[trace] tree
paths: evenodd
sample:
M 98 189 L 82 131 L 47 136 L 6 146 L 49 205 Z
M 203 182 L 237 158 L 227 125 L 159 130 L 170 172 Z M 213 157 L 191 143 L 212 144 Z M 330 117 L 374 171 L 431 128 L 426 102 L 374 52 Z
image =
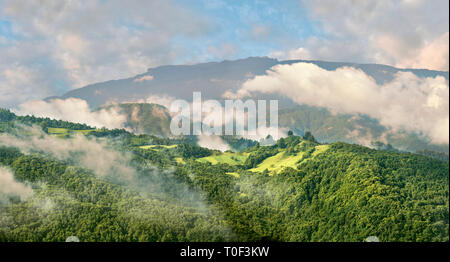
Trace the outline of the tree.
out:
M 308 140 L 306 141 L 317 142 L 315 138 L 310 131 L 306 131 L 304 137 L 303 135 L 303 139 Z

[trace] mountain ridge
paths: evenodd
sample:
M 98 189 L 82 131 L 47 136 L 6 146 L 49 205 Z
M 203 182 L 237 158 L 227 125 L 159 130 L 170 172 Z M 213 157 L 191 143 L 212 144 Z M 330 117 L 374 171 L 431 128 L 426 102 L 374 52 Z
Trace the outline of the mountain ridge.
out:
M 166 65 L 150 68 L 144 73 L 131 77 L 95 83 L 70 91 L 60 96 L 47 97 L 47 101 L 53 98 L 60 98 L 64 99 L 72 97 L 86 100 L 93 109 L 110 102 L 122 102 L 135 101 L 152 95 L 161 96 L 167 96 L 189 100 L 192 99 L 192 91 L 201 91 L 206 99 L 220 99 L 224 92 L 239 88 L 242 83 L 256 75 L 262 75 L 273 66 L 280 64 L 313 63 L 326 70 L 334 70 L 340 67 L 353 67 L 361 70 L 375 79 L 379 84 L 392 80 L 394 74 L 398 72 L 411 72 L 420 77 L 430 77 L 443 76 L 448 80 L 449 72 L 424 69 L 403 69 L 381 64 L 363 64 L 344 62 L 332 62 L 316 60 L 288 60 L 280 61 L 276 59 L 267 57 L 250 57 L 245 59 L 231 60 L 226 60 L 219 62 L 209 62 L 190 65 Z M 142 77 L 148 77 L 145 81 Z

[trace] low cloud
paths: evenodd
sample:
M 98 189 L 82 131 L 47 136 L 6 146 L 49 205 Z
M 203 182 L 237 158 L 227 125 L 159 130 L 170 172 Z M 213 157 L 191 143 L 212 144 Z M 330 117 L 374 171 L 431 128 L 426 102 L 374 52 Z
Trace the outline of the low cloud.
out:
M 198 145 L 202 147 L 214 150 L 219 150 L 223 152 L 224 152 L 231 149 L 229 145 L 225 142 L 218 136 L 200 135 L 202 136 L 198 136 Z
M 128 165 L 131 159 L 128 155 L 117 151 L 111 148 L 105 139 L 89 138 L 83 135 L 78 134 L 69 139 L 60 139 L 54 136 L 47 135 L 38 127 L 30 127 L 22 126 L 23 130 L 18 132 L 15 136 L 5 133 L 0 135 L 0 144 L 19 148 L 24 153 L 29 154 L 38 151 L 60 160 L 70 160 L 77 164 L 92 170 L 99 176 L 103 176 L 117 174 L 125 178 L 134 176 L 135 170 Z
M 18 115 L 33 115 L 37 117 L 48 117 L 53 119 L 69 121 L 70 122 L 80 123 L 99 128 L 104 127 L 113 129 L 116 128 L 123 128 L 126 122 L 126 115 L 120 113 L 117 108 L 113 107 L 96 111 L 92 111 L 89 107 L 88 103 L 84 100 L 76 98 L 70 98 L 66 99 L 54 99 L 49 101 L 37 100 L 24 103 L 19 105 L 17 109 L 12 110 Z
M 177 99 L 168 95 L 150 95 L 145 98 L 139 99 L 129 100 L 121 103 L 142 103 L 155 104 L 163 106 L 167 108 L 170 108 L 171 103 Z
M 33 191 L 31 187 L 31 186 L 20 183 L 15 180 L 14 175 L 9 169 L 0 166 L 0 202 L 3 202 L 4 198 L 6 198 L 10 196 L 19 196 L 23 201 L 33 195 Z
M 65 172 L 71 172 L 80 167 L 90 170 L 98 177 L 105 179 L 115 184 L 119 184 L 144 196 L 153 196 L 170 201 L 175 201 L 180 204 L 196 208 L 202 212 L 208 210 L 208 206 L 199 192 L 190 190 L 187 185 L 179 182 L 174 176 L 175 169 L 169 167 L 162 170 L 149 161 L 139 164 L 135 161 L 135 155 L 127 151 L 119 151 L 122 141 L 103 138 L 88 137 L 78 134 L 70 138 L 63 139 L 44 133 L 39 126 L 22 126 L 17 127 L 14 134 L 0 133 L 0 145 L 18 148 L 24 154 L 38 153 L 47 157 L 65 161 L 69 166 Z M 44 209 L 51 209 L 56 205 L 54 193 L 50 202 L 45 199 L 33 202 L 35 206 Z M 57 197 L 71 198 L 64 192 L 58 192 Z M 172 186 L 176 183 L 176 188 L 171 188 L 169 193 L 165 188 L 168 184 Z M 2 189 L 3 181 L 0 176 L 0 195 Z M 41 189 L 45 190 L 46 184 L 41 184 Z
M 290 65 L 278 65 L 271 68 L 266 75 L 258 76 L 245 82 L 236 93 L 236 97 L 247 97 L 256 92 L 265 93 L 276 93 L 292 99 L 295 103 L 327 108 L 331 113 L 360 114 L 367 115 L 378 120 L 381 124 L 394 130 L 402 130 L 427 136 L 435 144 L 449 144 L 449 91 L 448 82 L 445 78 L 440 76 L 433 78 L 420 78 L 410 72 L 403 72 L 397 73 L 392 81 L 379 86 L 372 77 L 366 75 L 363 71 L 348 67 L 339 68 L 333 71 L 328 71 L 310 63 L 297 63 Z

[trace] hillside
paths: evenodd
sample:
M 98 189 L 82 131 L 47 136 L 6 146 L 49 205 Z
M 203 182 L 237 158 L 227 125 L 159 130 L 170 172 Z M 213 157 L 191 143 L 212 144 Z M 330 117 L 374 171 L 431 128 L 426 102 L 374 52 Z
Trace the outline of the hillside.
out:
M 440 75 L 448 79 L 448 72 L 435 71 L 422 69 L 400 69 L 385 65 L 371 64 L 361 64 L 338 62 L 295 60 L 280 61 L 266 57 L 252 57 L 233 61 L 212 62 L 189 65 L 172 65 L 150 68 L 146 73 L 125 79 L 115 80 L 90 85 L 65 93 L 59 98 L 80 98 L 87 101 L 92 108 L 96 108 L 105 104 L 110 101 L 121 102 L 144 99 L 150 96 L 168 96 L 192 101 L 192 93 L 199 90 L 205 99 L 220 99 L 227 90 L 237 89 L 244 81 L 257 75 L 265 74 L 268 69 L 277 64 L 292 64 L 300 62 L 312 63 L 327 70 L 334 70 L 339 67 L 348 66 L 360 69 L 380 83 L 390 81 L 396 72 L 411 72 L 420 77 L 434 77 Z M 281 103 L 287 106 L 293 104 L 283 99 Z
M 293 136 L 278 140 L 274 146 L 261 146 L 257 144 L 240 152 L 220 152 L 199 147 L 189 138 L 170 139 L 147 135 L 135 135 L 125 131 L 104 129 L 81 132 L 78 125 L 60 121 L 47 121 L 45 128 L 66 128 L 68 136 L 60 136 L 56 133 L 45 134 L 37 124 L 45 120 L 37 118 L 18 118 L 5 111 L 0 113 L 0 160 L 2 176 L 13 175 L 16 191 L 0 191 L 0 241 L 63 241 L 69 236 L 78 236 L 81 241 L 279 241 L 362 241 L 370 236 L 376 236 L 382 241 L 449 241 L 449 162 L 415 154 L 371 149 L 361 146 L 342 143 L 320 144 L 309 133 L 303 137 Z
M 169 102 L 175 99 L 183 99 L 191 102 L 193 92 L 201 92 L 203 100 L 216 99 L 223 102 L 226 92 L 236 92 L 243 84 L 256 76 L 266 75 L 268 70 L 277 65 L 292 65 L 298 63 L 306 63 L 313 64 L 328 71 L 346 67 L 360 70 L 375 80 L 377 84 L 385 84 L 391 81 L 401 72 L 408 72 L 420 78 L 443 76 L 448 82 L 448 72 L 422 69 L 403 69 L 377 64 L 361 64 L 341 62 L 298 60 L 279 61 L 268 57 L 251 57 L 232 61 L 213 62 L 188 65 L 170 65 L 147 69 L 145 73 L 128 78 L 92 84 L 78 89 L 72 90 L 58 97 L 53 97 L 46 99 L 59 98 L 66 99 L 71 97 L 85 100 L 93 110 L 113 103 L 120 104 L 121 110 L 127 117 L 126 128 L 137 133 L 144 133 L 163 136 L 168 136 L 169 114 L 161 108 L 141 105 L 131 108 L 130 103 L 147 103 L 168 106 Z M 279 99 L 279 121 L 280 127 L 294 131 L 297 135 L 301 135 L 308 131 L 313 132 L 318 140 L 322 142 L 341 142 L 355 143 L 368 146 L 376 142 L 382 142 L 391 145 L 399 150 L 414 152 L 426 150 L 439 152 L 448 154 L 449 150 L 448 144 L 436 143 L 429 136 L 418 131 L 405 131 L 384 126 L 376 119 L 371 118 L 363 114 L 336 114 L 323 107 L 316 107 L 294 103 L 295 97 L 284 96 L 276 93 L 255 93 L 253 99 Z
M 425 137 L 413 133 L 405 132 L 392 132 L 387 128 L 383 126 L 376 120 L 363 115 L 337 114 L 333 115 L 328 110 L 301 105 L 279 111 L 279 123 L 280 127 L 285 127 L 299 135 L 303 135 L 307 131 L 312 132 L 318 141 L 325 142 L 338 142 L 336 141 L 358 144 L 373 147 L 374 143 L 380 142 L 391 145 L 395 148 L 402 151 L 415 152 L 426 150 L 440 152 L 444 153 L 448 155 L 449 151 L 448 145 L 442 144 L 433 144 Z
M 126 123 L 124 128 L 128 129 L 134 133 L 139 134 L 143 134 L 141 133 L 156 135 L 164 137 L 170 135 L 170 125 L 171 117 L 167 109 L 163 106 L 155 104 L 131 103 L 127 103 L 123 104 L 113 105 L 106 107 L 107 110 L 110 107 L 117 107 L 120 113 L 126 115 Z

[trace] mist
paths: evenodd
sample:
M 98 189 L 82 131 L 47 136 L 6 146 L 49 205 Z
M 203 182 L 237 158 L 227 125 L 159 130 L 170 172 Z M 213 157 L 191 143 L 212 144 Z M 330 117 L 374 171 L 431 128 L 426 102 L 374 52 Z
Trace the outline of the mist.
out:
M 66 161 L 72 165 L 82 167 L 91 171 L 98 177 L 122 186 L 145 197 L 150 197 L 155 196 L 170 201 L 175 201 L 180 204 L 188 206 L 193 206 L 202 210 L 207 210 L 207 206 L 200 192 L 191 190 L 183 182 L 178 182 L 174 176 L 175 169 L 169 167 L 162 170 L 145 159 L 143 163 L 137 163 L 132 153 L 121 150 L 121 142 L 120 138 L 113 140 L 104 138 L 88 137 L 81 134 L 76 134 L 69 138 L 63 139 L 44 133 L 40 127 L 36 126 L 31 127 L 27 126 L 21 126 L 17 129 L 16 134 L 10 134 L 6 133 L 0 134 L 0 145 L 15 147 L 25 154 L 39 153 L 51 158 L 59 160 Z M 169 181 L 177 186 L 168 190 L 164 185 Z
M 229 145 L 218 136 L 206 135 L 201 135 L 199 136 L 198 137 L 198 144 L 199 146 L 213 150 L 218 150 L 224 152 L 231 149 Z
M 449 91 L 448 82 L 443 76 L 420 78 L 409 72 L 398 72 L 392 81 L 381 85 L 377 84 L 375 80 L 361 70 L 349 67 L 342 67 L 332 71 L 328 71 L 310 63 L 296 63 L 291 65 L 277 65 L 268 70 L 266 75 L 257 76 L 245 82 L 239 90 L 235 93 L 236 97 L 249 97 L 256 93 L 275 93 L 289 98 L 299 104 L 327 108 L 332 114 L 360 114 L 369 116 L 378 120 L 380 124 L 390 128 L 394 131 L 409 131 L 426 137 L 436 144 L 449 144 Z
M 110 129 L 123 128 L 126 122 L 127 117 L 118 110 L 118 108 L 112 107 L 95 111 L 91 110 L 87 102 L 84 100 L 76 98 L 69 98 L 67 99 L 53 99 L 49 101 L 37 100 L 26 102 L 19 105 L 17 109 L 12 109 L 12 111 L 18 115 L 33 115 L 36 117 L 45 117 L 77 123 L 85 124 L 99 128 L 105 127 Z
M 33 191 L 30 185 L 26 185 L 15 180 L 13 172 L 7 168 L 0 166 L 0 203 L 8 202 L 8 197 L 19 196 L 22 201 L 27 199 L 33 195 Z

